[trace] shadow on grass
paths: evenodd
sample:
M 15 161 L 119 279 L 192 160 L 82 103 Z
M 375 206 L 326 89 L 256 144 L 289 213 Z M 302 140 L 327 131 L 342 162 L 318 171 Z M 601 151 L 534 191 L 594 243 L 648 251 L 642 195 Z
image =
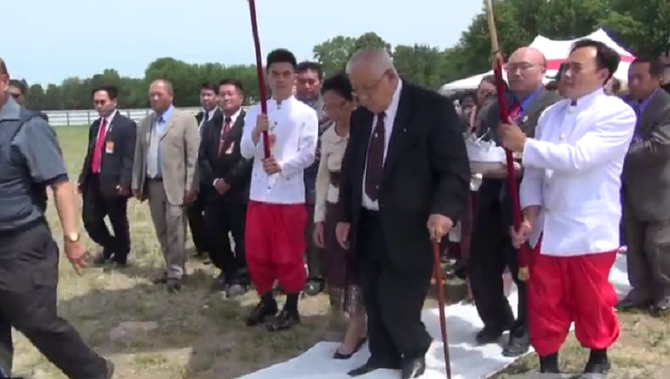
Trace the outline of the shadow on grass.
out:
M 320 341 L 330 340 L 343 329 L 343 324 L 330 314 L 324 303 L 328 300 L 323 296 L 305 299 L 301 302 L 302 324 L 287 332 L 270 333 L 263 327 L 249 328 L 244 325 L 244 318 L 259 298 L 251 292 L 238 300 L 227 300 L 222 294 L 211 292 L 212 274 L 199 268 L 186 278 L 182 292 L 171 294 L 161 285 L 153 285 L 149 279 L 161 273 L 159 268 L 131 266 L 123 270 L 106 272 L 101 269 L 93 269 L 85 275 L 92 276 L 89 291 L 85 294 L 61 300 L 59 306 L 60 314 L 73 324 L 85 340 L 100 354 L 112 358 L 122 377 L 128 370 L 152 377 L 215 378 L 219 379 L 234 378 L 294 357 Z M 140 328 L 117 337 L 110 331 L 127 322 L 153 324 L 147 328 Z

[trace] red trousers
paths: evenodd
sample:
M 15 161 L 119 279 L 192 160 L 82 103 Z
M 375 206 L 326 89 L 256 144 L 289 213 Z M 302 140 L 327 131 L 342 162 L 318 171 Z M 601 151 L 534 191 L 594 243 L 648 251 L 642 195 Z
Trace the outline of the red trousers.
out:
M 259 295 L 271 291 L 275 280 L 288 293 L 298 293 L 302 291 L 306 283 L 306 272 L 304 264 L 304 257 L 305 243 L 304 230 L 307 220 L 307 210 L 303 204 L 273 204 L 250 201 L 247 209 L 245 243 L 247 264 L 251 278 Z
M 617 340 L 620 332 L 618 320 L 614 308 L 617 302 L 616 291 L 609 281 L 609 275 L 616 258 L 617 251 L 568 257 L 547 256 L 539 254 L 540 241 L 533 251 L 530 267 L 530 276 L 528 286 L 529 308 L 529 331 L 532 346 L 540 357 L 557 353 L 567 336 L 574 321 L 576 337 L 582 346 L 591 349 L 606 349 Z

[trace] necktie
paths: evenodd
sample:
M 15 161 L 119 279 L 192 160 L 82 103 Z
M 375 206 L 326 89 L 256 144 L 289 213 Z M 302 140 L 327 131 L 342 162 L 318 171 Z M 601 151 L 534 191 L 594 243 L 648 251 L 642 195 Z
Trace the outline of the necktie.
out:
M 102 154 L 103 147 L 107 131 L 107 122 L 106 118 L 102 118 L 99 128 L 98 135 L 94 148 L 93 156 L 92 161 L 92 172 L 95 174 L 99 174 L 101 170 Z
M 221 131 L 219 144 L 218 155 L 220 156 L 223 152 L 224 146 L 225 144 L 225 140 L 231 128 L 231 121 L 232 121 L 230 117 L 226 117 L 224 121 L 224 124 Z
M 373 202 L 377 201 L 379 193 L 379 186 L 381 185 L 383 170 L 384 152 L 385 138 L 384 113 L 377 114 L 377 122 L 373 131 L 372 137 L 369 144 L 367 155 L 367 163 L 365 179 L 365 193 Z
M 522 108 L 520 103 L 516 101 L 513 104 L 511 109 L 509 113 L 510 119 L 510 120 L 515 122 L 519 119 L 522 114 Z

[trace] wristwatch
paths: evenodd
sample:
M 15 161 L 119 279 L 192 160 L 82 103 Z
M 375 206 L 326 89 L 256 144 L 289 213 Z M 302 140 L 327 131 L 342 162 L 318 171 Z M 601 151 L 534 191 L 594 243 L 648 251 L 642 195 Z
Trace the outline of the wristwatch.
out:
M 67 233 L 65 236 L 65 240 L 69 242 L 74 243 L 78 242 L 80 239 L 80 234 L 75 232 L 71 232 L 73 233 Z

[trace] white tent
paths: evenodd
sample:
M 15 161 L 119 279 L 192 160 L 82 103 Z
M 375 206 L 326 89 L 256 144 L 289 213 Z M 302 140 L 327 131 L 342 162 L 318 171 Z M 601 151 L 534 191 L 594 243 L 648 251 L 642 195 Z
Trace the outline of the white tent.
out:
M 549 82 L 551 77 L 555 76 L 561 63 L 565 61 L 574 42 L 583 39 L 590 39 L 603 42 L 612 48 L 620 54 L 622 58 L 620 65 L 614 76 L 623 82 L 627 82 L 627 75 L 630 64 L 635 57 L 624 49 L 611 39 L 603 29 L 598 30 L 584 37 L 571 40 L 552 40 L 542 36 L 537 36 L 530 46 L 538 49 L 544 54 L 547 60 L 547 76 L 544 82 Z M 440 90 L 440 93 L 448 93 L 454 91 L 470 89 L 476 89 L 484 76 L 492 74 L 492 71 L 489 72 L 462 79 L 443 85 Z

